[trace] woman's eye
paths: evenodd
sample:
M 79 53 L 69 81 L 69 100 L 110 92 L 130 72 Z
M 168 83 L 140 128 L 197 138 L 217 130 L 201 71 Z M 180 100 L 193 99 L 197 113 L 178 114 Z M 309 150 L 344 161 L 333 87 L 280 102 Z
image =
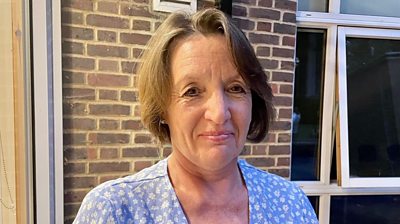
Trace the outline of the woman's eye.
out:
M 245 88 L 239 85 L 235 85 L 229 88 L 229 92 L 234 93 L 246 93 L 246 92 Z
M 198 88 L 193 87 L 188 89 L 187 89 L 185 93 L 182 95 L 186 97 L 191 97 L 198 96 L 200 92 Z

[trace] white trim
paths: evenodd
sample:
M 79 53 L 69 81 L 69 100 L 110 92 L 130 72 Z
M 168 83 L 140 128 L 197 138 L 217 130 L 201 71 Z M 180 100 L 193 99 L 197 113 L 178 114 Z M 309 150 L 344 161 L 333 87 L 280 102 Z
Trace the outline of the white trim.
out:
M 33 66 L 34 100 L 33 98 L 34 114 L 33 118 L 35 134 L 35 168 L 36 190 L 36 218 L 35 223 L 63 223 L 63 180 L 62 138 L 61 81 L 61 50 L 60 13 L 61 9 L 59 0 L 48 1 L 39 1 L 32 3 L 32 19 L 31 23 L 32 29 Z
M 54 178 L 55 184 L 54 188 L 55 194 L 55 219 L 57 223 L 63 223 L 64 217 L 64 177 L 63 166 L 64 162 L 63 155 L 63 128 L 62 95 L 62 51 L 61 18 L 61 0 L 51 0 L 52 4 L 52 11 L 53 19 L 52 17 L 53 43 L 53 89 L 54 133 Z
M 330 195 L 328 194 L 324 194 L 320 196 L 319 201 L 319 213 L 318 217 L 319 221 L 320 224 L 329 224 L 330 216 Z
M 386 17 L 371 16 L 357 15 L 339 14 L 329 13 L 313 12 L 305 11 L 298 11 L 296 14 L 296 18 L 298 22 L 312 22 L 322 24 L 331 24 L 351 26 L 369 27 L 384 28 L 389 28 L 400 29 L 400 18 Z
M 197 0 L 181 0 L 179 1 L 183 3 L 177 3 L 176 1 L 158 0 L 153 0 L 153 10 L 158 11 L 166 12 L 185 11 L 192 13 L 196 12 L 197 8 Z
M 400 177 L 391 178 L 381 177 L 368 178 L 352 177 L 350 176 L 349 161 L 348 122 L 348 116 L 347 111 L 348 107 L 347 96 L 347 87 L 346 54 L 346 37 L 376 38 L 385 39 L 395 39 L 400 40 L 400 30 L 391 30 L 379 29 L 361 28 L 339 27 L 338 30 L 338 49 L 339 91 L 340 121 L 340 128 L 341 132 L 340 134 L 341 140 L 340 144 L 341 152 L 342 173 L 341 171 L 342 179 L 342 183 L 343 187 L 400 187 Z

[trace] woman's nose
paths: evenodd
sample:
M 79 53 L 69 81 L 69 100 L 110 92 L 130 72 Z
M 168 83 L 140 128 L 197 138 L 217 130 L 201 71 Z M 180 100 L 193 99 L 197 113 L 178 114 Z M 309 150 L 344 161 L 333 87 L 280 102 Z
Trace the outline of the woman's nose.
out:
M 228 98 L 222 90 L 221 92 L 217 91 L 219 92 L 214 92 L 209 98 L 207 101 L 205 116 L 206 119 L 212 121 L 217 124 L 223 124 L 228 120 L 231 118 L 229 97 Z

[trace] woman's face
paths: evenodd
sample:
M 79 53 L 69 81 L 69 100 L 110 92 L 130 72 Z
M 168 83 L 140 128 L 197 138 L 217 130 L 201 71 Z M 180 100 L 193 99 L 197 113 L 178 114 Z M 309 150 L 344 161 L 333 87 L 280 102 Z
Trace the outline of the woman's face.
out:
M 212 35 L 204 36 L 200 34 L 195 34 L 191 36 L 177 41 L 172 49 L 171 58 L 171 70 L 172 79 L 171 100 L 165 117 L 170 129 L 171 142 L 173 150 L 172 156 L 181 162 L 202 169 L 212 171 L 218 170 L 236 162 L 236 160 L 244 146 L 251 119 L 252 102 L 250 89 L 238 72 L 234 65 L 233 60 L 226 44 L 225 37 L 221 35 Z

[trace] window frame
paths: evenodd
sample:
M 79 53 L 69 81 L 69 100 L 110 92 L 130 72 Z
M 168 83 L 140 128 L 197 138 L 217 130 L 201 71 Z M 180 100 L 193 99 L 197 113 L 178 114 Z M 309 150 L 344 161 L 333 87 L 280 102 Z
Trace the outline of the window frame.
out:
M 400 40 L 400 30 L 394 30 L 371 28 L 342 27 L 338 27 L 338 74 L 339 84 L 338 82 L 339 93 L 340 135 L 340 150 L 341 176 L 342 186 L 350 188 L 357 187 L 400 187 L 400 177 L 391 178 L 387 177 L 373 177 L 369 178 L 363 177 L 350 177 L 349 145 L 348 132 L 348 118 L 347 87 L 346 54 L 346 37 L 368 38 L 391 39 Z
M 321 141 L 321 162 L 320 181 L 294 181 L 300 185 L 306 194 L 310 196 L 319 196 L 319 213 L 318 217 L 321 224 L 329 223 L 330 219 L 330 202 L 331 196 L 346 195 L 400 195 L 400 187 L 379 187 L 375 186 L 365 187 L 358 187 L 346 188 L 340 185 L 340 178 L 335 182 L 330 180 L 330 166 L 333 154 L 333 141 L 340 141 L 339 137 L 336 133 L 336 127 L 340 127 L 337 123 L 341 120 L 338 116 L 339 110 L 339 100 L 337 94 L 336 85 L 338 85 L 337 62 L 337 52 L 340 47 L 337 43 L 337 31 L 339 26 L 349 26 L 390 29 L 400 29 L 400 18 L 357 15 L 340 14 L 340 0 L 329 0 L 328 12 L 320 13 L 322 12 L 296 11 L 296 19 L 298 27 L 303 28 L 311 28 L 328 29 L 327 38 L 325 65 L 325 79 L 329 78 L 332 73 L 335 81 L 330 84 L 335 91 L 333 96 L 334 100 L 330 106 L 333 110 L 332 117 L 323 116 L 321 132 L 329 132 L 330 136 L 331 146 L 328 150 Z M 330 128 L 324 123 L 324 119 L 329 119 L 332 125 Z M 323 93 L 324 98 L 327 97 L 326 88 Z M 338 175 L 341 171 L 340 166 L 337 166 Z M 340 150 L 340 147 L 337 147 L 337 154 Z M 327 111 L 326 107 L 322 109 Z M 337 161 L 340 157 L 337 155 Z M 323 105 L 325 106 L 325 100 Z
M 153 10 L 157 11 L 168 12 L 172 12 L 180 10 L 191 12 L 196 12 L 197 8 L 197 0 L 177 0 L 173 1 L 169 0 L 153 0 Z

